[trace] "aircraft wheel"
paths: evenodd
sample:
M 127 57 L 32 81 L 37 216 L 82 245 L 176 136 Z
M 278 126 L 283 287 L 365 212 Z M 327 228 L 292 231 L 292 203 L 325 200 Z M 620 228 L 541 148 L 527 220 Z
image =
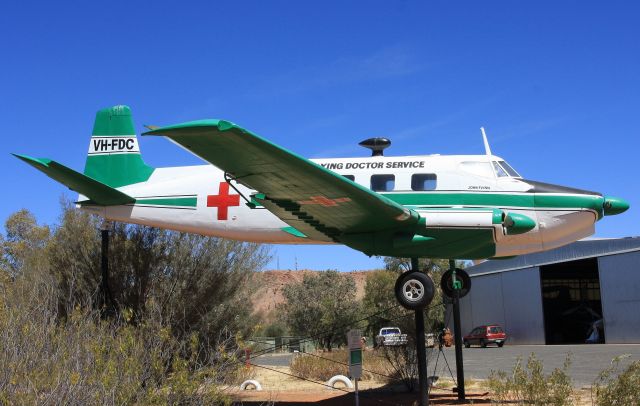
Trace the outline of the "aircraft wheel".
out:
M 418 271 L 410 271 L 404 273 L 398 277 L 395 286 L 395 294 L 398 301 L 402 306 L 410 310 L 421 310 L 428 306 L 433 299 L 435 292 L 435 287 L 432 279 L 427 275 Z
M 461 269 L 456 268 L 456 279 L 462 283 L 462 287 L 459 291 L 459 298 L 466 296 L 470 290 L 471 286 L 471 280 L 467 272 Z M 450 298 L 454 298 L 454 290 L 452 274 L 452 270 L 448 270 L 442 275 L 441 282 L 441 288 L 444 295 Z

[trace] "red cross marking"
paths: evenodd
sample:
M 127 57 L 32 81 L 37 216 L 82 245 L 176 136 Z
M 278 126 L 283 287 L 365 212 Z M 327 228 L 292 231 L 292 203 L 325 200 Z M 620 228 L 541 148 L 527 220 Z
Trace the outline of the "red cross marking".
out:
M 297 202 L 302 205 L 319 205 L 325 207 L 334 207 L 339 205 L 337 204 L 351 201 L 351 199 L 346 197 L 333 199 L 328 198 L 324 196 L 311 196 L 310 200 L 302 201 Z
M 229 184 L 226 182 L 220 182 L 219 187 L 219 195 L 207 195 L 207 207 L 217 207 L 217 220 L 228 220 L 228 207 L 236 206 L 240 206 L 240 196 L 236 194 L 237 195 L 229 195 Z

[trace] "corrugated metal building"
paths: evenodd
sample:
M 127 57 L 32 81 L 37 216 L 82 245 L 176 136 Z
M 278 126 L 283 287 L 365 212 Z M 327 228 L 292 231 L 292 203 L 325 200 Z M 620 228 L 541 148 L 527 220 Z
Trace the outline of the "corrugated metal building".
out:
M 467 269 L 472 279 L 471 292 L 461 300 L 462 331 L 465 335 L 475 326 L 497 322 L 504 327 L 509 337 L 507 344 L 558 344 L 583 343 L 589 338 L 593 341 L 608 343 L 640 343 L 640 236 L 618 239 L 605 239 L 580 241 L 558 249 L 516 257 L 512 259 L 488 261 Z

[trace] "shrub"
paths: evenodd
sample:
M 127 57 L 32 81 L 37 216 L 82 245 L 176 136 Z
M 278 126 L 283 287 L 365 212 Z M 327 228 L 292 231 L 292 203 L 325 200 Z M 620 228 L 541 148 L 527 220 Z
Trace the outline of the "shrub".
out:
M 221 349 L 202 354 L 204 346 L 200 345 L 197 334 L 193 333 L 185 340 L 178 340 L 167 325 L 158 320 L 150 319 L 134 327 L 123 320 L 101 320 L 99 312 L 78 307 L 70 311 L 65 321 L 56 320 L 56 298 L 43 298 L 42 294 L 47 292 L 40 289 L 26 290 L 19 292 L 29 294 L 17 307 L 12 292 L 0 308 L 0 363 L 3 367 L 0 373 L 0 404 L 170 404 L 183 403 L 220 404 L 229 402 L 219 385 L 227 374 L 232 375 L 238 367 L 234 354 Z
M 574 394 L 571 379 L 567 372 L 570 365 L 570 355 L 567 356 L 562 369 L 555 368 L 549 376 L 544 375 L 542 362 L 537 359 L 534 354 L 530 354 L 525 368 L 519 358 L 510 375 L 503 371 L 491 371 L 488 381 L 489 388 L 493 394 L 494 399 L 499 402 L 520 402 L 532 405 L 555 405 L 560 406 L 571 405 Z
M 346 352 L 342 350 L 335 350 L 331 352 L 327 352 L 314 356 L 309 354 L 299 353 L 294 356 L 291 362 L 290 366 L 292 373 L 305 378 L 320 381 L 325 381 L 338 374 L 348 376 L 348 366 L 344 365 L 347 360 Z
M 305 378 L 320 381 L 327 381 L 332 377 L 339 374 L 348 376 L 349 369 L 347 363 L 347 350 L 341 349 L 316 354 L 298 353 L 292 360 L 290 366 L 292 373 Z M 372 352 L 365 351 L 363 355 L 363 371 L 361 380 L 376 380 L 386 382 L 389 380 L 384 377 L 389 375 L 390 367 L 389 363 L 383 358 Z
M 620 362 L 624 357 L 616 357 L 611 361 L 611 366 L 601 372 L 592 387 L 592 402 L 595 396 L 595 403 L 602 406 L 633 405 L 640 405 L 640 361 L 631 362 L 625 370 L 620 373 Z
M 378 349 L 382 354 L 384 358 L 389 364 L 392 379 L 402 382 L 410 393 L 417 387 L 418 373 L 417 356 L 414 343 L 410 342 L 408 345 L 400 346 L 383 346 Z
M 170 232 L 139 226 L 115 225 L 111 236 L 110 281 L 117 311 L 106 313 L 100 290 L 98 222 L 96 218 L 76 210 L 68 202 L 63 206 L 62 223 L 53 229 L 36 225 L 35 218 L 26 211 L 18 212 L 7 220 L 6 237 L 0 236 L 0 404 L 222 404 L 230 403 L 222 388 L 243 379 L 249 372 L 238 360 L 238 346 L 250 329 L 250 302 L 246 299 L 251 291 L 251 277 L 266 259 L 266 252 L 258 245 Z

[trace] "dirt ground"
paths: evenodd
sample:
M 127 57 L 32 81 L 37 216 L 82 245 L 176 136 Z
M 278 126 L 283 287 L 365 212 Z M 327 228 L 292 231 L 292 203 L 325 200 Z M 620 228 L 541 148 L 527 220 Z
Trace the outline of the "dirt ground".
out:
M 256 405 L 270 403 L 281 405 L 312 404 L 317 405 L 355 405 L 354 390 L 337 384 L 337 389 L 332 389 L 313 382 L 305 381 L 285 374 L 290 372 L 289 367 L 272 367 L 273 370 L 257 369 L 254 378 L 262 385 L 263 391 L 230 389 L 233 398 L 238 404 L 249 405 Z M 359 386 L 360 405 L 409 405 L 416 404 L 416 393 L 406 393 L 402 385 L 390 386 L 378 381 L 360 381 Z M 432 404 L 454 404 L 458 396 L 451 391 L 452 383 L 444 382 L 434 389 L 430 398 Z M 487 393 L 474 383 L 467 388 L 468 399 L 473 399 L 474 404 L 489 404 L 490 400 L 486 397 Z
M 256 369 L 254 378 L 261 384 L 263 391 L 250 390 L 242 391 L 236 388 L 230 388 L 229 392 L 236 403 L 244 405 L 259 405 L 270 404 L 291 406 L 296 405 L 320 405 L 324 406 L 355 405 L 354 390 L 340 386 L 336 389 L 325 387 L 317 383 L 305 381 L 295 377 L 284 375 L 291 372 L 288 367 L 272 367 L 273 370 L 261 369 Z M 389 386 L 382 382 L 372 381 L 359 382 L 359 402 L 361 406 L 404 405 L 418 405 L 417 393 L 406 393 L 403 386 Z M 457 399 L 457 394 L 452 391 L 453 382 L 447 381 L 440 381 L 433 389 L 430 395 L 430 405 L 449 405 L 460 404 Z M 467 404 L 491 404 L 491 397 L 485 387 L 483 381 L 471 381 L 466 384 Z M 583 406 L 592 405 L 589 391 L 580 391 L 576 405 Z

